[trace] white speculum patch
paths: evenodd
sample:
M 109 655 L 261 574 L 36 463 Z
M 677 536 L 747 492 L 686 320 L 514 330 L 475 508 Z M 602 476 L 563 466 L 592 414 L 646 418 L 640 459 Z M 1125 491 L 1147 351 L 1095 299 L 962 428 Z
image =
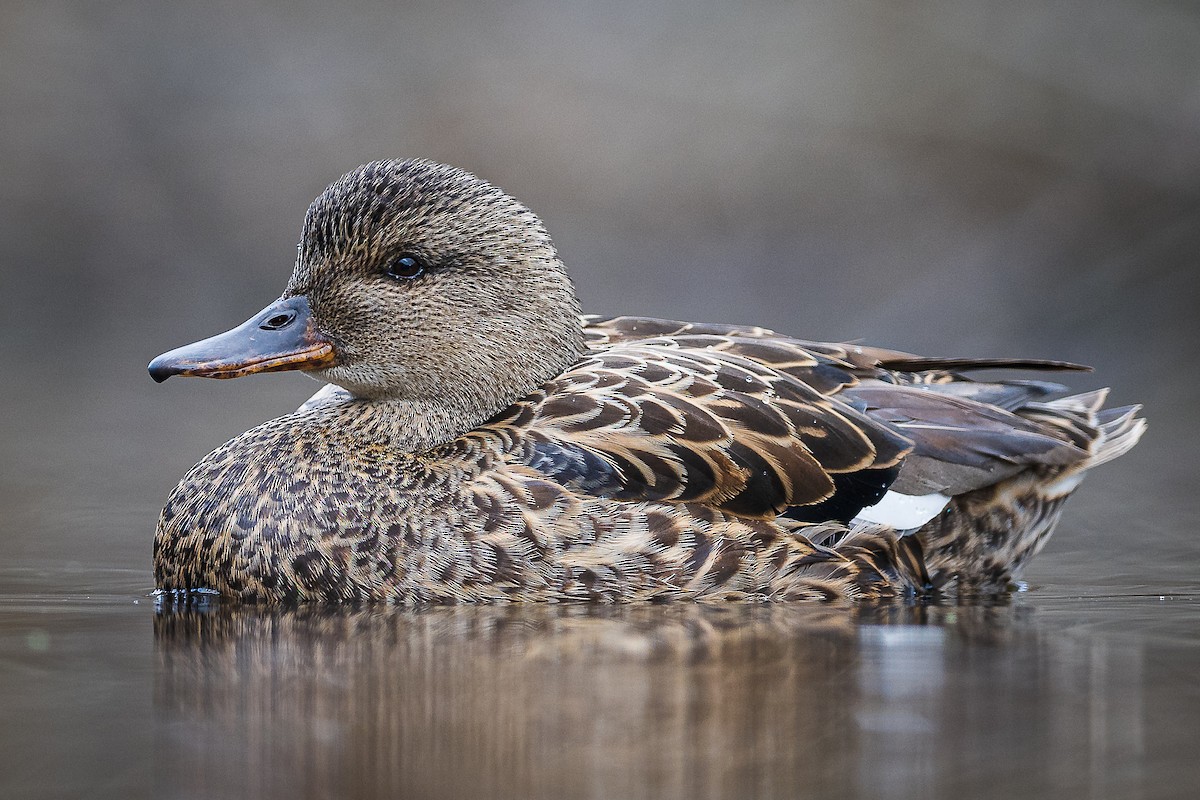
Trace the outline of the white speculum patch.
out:
M 889 490 L 877 504 L 860 509 L 855 520 L 885 525 L 898 530 L 908 530 L 920 527 L 937 515 L 947 506 L 951 498 L 938 492 L 919 496 L 907 495 Z

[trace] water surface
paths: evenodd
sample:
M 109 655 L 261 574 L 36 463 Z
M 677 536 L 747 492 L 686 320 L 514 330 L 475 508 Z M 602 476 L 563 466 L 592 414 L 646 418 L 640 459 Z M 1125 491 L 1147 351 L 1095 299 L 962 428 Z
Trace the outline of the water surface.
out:
M 305 797 L 690 798 L 1030 796 L 1113 798 L 1189 797 L 1200 776 L 1194 753 L 1200 717 L 1200 595 L 1069 594 L 1047 588 L 991 604 L 558 606 L 383 608 L 164 607 L 134 591 L 99 595 L 10 595 L 0 598 L 0 705 L 6 712 L 0 742 L 0 795 L 7 797 Z

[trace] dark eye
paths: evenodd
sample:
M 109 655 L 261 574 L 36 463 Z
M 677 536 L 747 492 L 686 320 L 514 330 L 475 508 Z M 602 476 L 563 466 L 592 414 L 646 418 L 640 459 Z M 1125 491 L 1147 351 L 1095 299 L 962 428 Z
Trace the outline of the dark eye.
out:
M 425 266 L 416 256 L 409 254 L 403 254 L 390 261 L 385 271 L 388 276 L 396 279 L 409 280 L 420 276 L 425 270 Z

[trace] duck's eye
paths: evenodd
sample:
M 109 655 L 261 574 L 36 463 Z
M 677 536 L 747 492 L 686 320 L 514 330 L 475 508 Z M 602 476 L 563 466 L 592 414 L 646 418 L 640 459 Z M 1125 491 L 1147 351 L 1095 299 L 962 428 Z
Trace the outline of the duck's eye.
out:
M 390 261 L 385 271 L 388 276 L 396 279 L 409 280 L 416 278 L 425 272 L 425 267 L 421 260 L 410 254 L 403 254 Z

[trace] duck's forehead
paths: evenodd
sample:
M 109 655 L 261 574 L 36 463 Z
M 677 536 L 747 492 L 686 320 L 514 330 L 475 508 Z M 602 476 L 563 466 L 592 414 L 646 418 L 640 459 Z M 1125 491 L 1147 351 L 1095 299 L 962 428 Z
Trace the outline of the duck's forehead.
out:
M 314 261 L 331 258 L 340 260 L 356 252 L 369 250 L 377 246 L 378 232 L 385 215 L 390 217 L 392 213 L 388 203 L 363 187 L 347 187 L 334 184 L 313 201 L 307 212 L 302 233 L 302 255 L 305 260 Z
M 302 260 L 344 259 L 358 255 L 366 255 L 404 239 L 433 242 L 455 236 L 497 209 L 496 196 L 504 195 L 478 178 L 461 170 L 429 162 L 374 162 L 349 173 L 327 188 L 308 208 L 302 238 Z

